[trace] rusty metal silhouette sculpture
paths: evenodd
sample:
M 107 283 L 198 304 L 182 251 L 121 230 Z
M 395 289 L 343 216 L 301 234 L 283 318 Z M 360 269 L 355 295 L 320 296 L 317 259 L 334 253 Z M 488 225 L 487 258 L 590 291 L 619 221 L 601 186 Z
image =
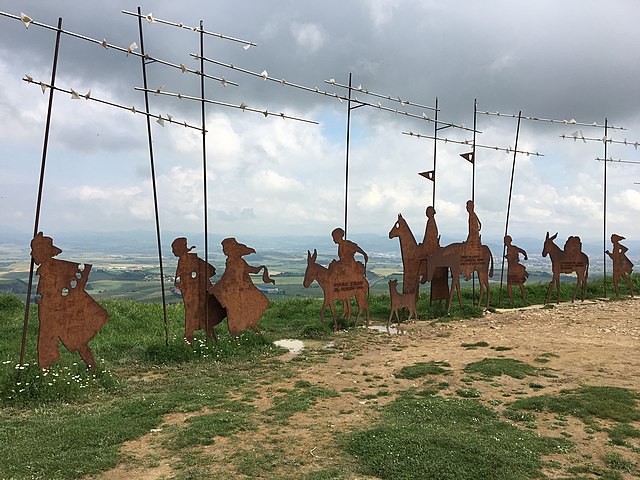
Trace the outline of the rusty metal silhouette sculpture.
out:
M 398 312 L 406 307 L 410 313 L 406 321 L 409 321 L 412 314 L 416 320 L 417 318 L 417 301 L 417 297 L 412 293 L 406 294 L 397 292 L 397 279 L 389 280 L 390 304 L 391 304 L 390 313 L 387 324 L 387 327 L 389 327 L 393 315 L 395 314 L 397 323 L 399 325 L 401 321 Z
M 504 243 L 506 247 L 506 252 L 505 257 L 507 261 L 507 292 L 511 303 L 513 303 L 512 292 L 512 286 L 517 285 L 519 286 L 523 303 L 526 302 L 526 291 L 524 284 L 529 275 L 524 265 L 520 263 L 520 255 L 524 255 L 524 260 L 529 260 L 526 251 L 512 243 L 512 238 L 509 234 L 504 237 Z
M 366 263 L 369 256 L 355 243 L 344 239 L 344 231 L 340 228 L 336 228 L 332 233 L 333 240 L 338 246 L 338 252 L 339 260 L 332 260 L 327 268 L 317 263 L 317 250 L 312 254 L 308 250 L 307 263 L 303 285 L 308 289 L 313 281 L 317 281 L 324 293 L 324 300 L 320 314 L 322 323 L 324 324 L 324 313 L 328 305 L 331 311 L 334 325 L 334 331 L 337 330 L 337 321 L 334 302 L 338 300 L 342 300 L 347 321 L 351 319 L 351 298 L 355 296 L 358 307 L 358 312 L 355 322 L 357 327 L 361 313 L 365 311 L 367 326 L 369 322 L 369 307 L 367 299 L 369 285 L 365 275 L 366 267 L 362 262 L 354 260 L 356 252 L 362 254 Z
M 426 271 L 426 257 L 436 252 L 440 248 L 440 237 L 435 218 L 436 210 L 430 205 L 426 210 L 427 221 L 425 229 L 425 233 L 422 245 L 422 249 L 421 254 L 424 256 L 420 259 L 421 265 L 421 283 L 423 284 L 427 282 Z M 445 268 L 441 268 L 435 271 L 433 279 L 430 283 L 431 295 L 431 300 L 447 300 L 449 296 L 448 279 L 448 270 Z
M 417 298 L 419 291 L 419 284 L 427 281 L 425 258 L 439 249 L 439 237 L 433 216 L 435 209 L 433 213 L 427 222 L 424 241 L 420 244 L 417 243 L 413 234 L 405 219 L 399 213 L 397 220 L 392 227 L 388 235 L 390 239 L 399 238 L 403 267 L 403 294 L 414 294 Z M 449 298 L 448 284 L 447 279 L 448 273 L 447 269 L 439 269 L 431 280 L 432 298 L 436 300 Z M 428 217 L 431 212 L 429 207 L 426 212 Z
M 611 252 L 607 249 L 606 254 L 612 259 L 613 265 L 613 276 L 614 290 L 617 297 L 619 294 L 619 279 L 622 278 L 628 286 L 631 298 L 634 296 L 631 282 L 628 275 L 632 274 L 633 264 L 626 255 L 628 248 L 620 243 L 620 242 L 626 238 L 617 234 L 611 234 L 611 241 L 613 245 L 613 251 Z
M 84 290 L 92 265 L 86 264 L 80 269 L 81 264 L 53 258 L 63 251 L 55 246 L 51 237 L 45 236 L 40 231 L 31 242 L 32 255 L 35 263 L 39 265 L 36 272 L 39 277 L 37 292 L 41 298 L 36 300 L 38 307 L 39 326 L 38 341 L 38 365 L 42 368 L 48 368 L 61 358 L 58 343 L 59 339 L 70 352 L 78 352 L 89 368 L 95 368 L 95 360 L 88 343 L 108 320 L 110 315 Z
M 462 305 L 460 293 L 460 283 L 459 276 L 464 275 L 465 279 L 469 280 L 474 272 L 478 274 L 480 286 L 479 306 L 482 302 L 485 289 L 487 297 L 485 308 L 489 308 L 490 298 L 490 292 L 489 277 L 493 277 L 493 257 L 488 246 L 482 244 L 480 234 L 481 223 L 474 211 L 473 201 L 469 200 L 466 205 L 469 216 L 469 230 L 466 242 L 453 243 L 441 248 L 427 258 L 427 280 L 432 281 L 438 268 L 448 268 L 451 272 L 451 283 L 447 306 L 447 311 L 450 312 L 454 289 L 458 294 L 459 304 Z
M 257 252 L 252 248 L 238 242 L 234 238 L 227 238 L 221 241 L 223 252 L 227 257 L 225 270 L 220 280 L 213 285 L 212 291 L 222 306 L 226 309 L 229 331 L 232 336 L 237 336 L 242 332 L 249 328 L 259 333 L 258 322 L 269 304 L 267 297 L 253 284 L 250 274 L 257 274 L 263 271 L 262 278 L 263 282 L 275 284 L 274 280 L 270 278 L 267 267 L 263 265 L 256 267 L 249 265 L 242 257 Z
M 185 313 L 185 338 L 188 343 L 192 343 L 194 330 L 205 330 L 207 337 L 217 338 L 214 328 L 226 317 L 226 311 L 211 291 L 212 285 L 210 278 L 215 275 L 215 267 L 201 259 L 194 253 L 189 252 L 196 247 L 188 247 L 186 237 L 178 237 L 172 243 L 172 251 L 178 259 L 174 285 L 181 292 Z
M 549 290 L 546 299 L 546 303 L 549 303 L 553 286 L 556 285 L 557 303 L 560 301 L 560 274 L 576 273 L 577 277 L 576 287 L 573 293 L 572 302 L 574 302 L 579 288 L 582 286 L 582 301 L 585 300 L 588 277 L 589 260 L 587 255 L 581 251 L 582 247 L 580 238 L 576 236 L 569 236 L 565 244 L 564 250 L 554 243 L 558 233 L 550 237 L 547 231 L 542 253 L 542 257 L 550 256 L 552 264 L 552 268 L 553 278 L 549 284 Z

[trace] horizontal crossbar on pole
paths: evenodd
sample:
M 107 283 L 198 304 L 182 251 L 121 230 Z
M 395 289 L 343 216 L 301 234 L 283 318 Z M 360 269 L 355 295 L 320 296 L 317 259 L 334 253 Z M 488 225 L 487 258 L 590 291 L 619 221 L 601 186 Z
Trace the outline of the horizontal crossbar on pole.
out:
M 206 35 L 212 36 L 250 46 L 257 46 L 257 44 L 253 42 L 205 30 L 201 29 L 198 27 L 191 27 L 183 24 L 153 17 L 151 13 L 144 15 L 133 12 L 122 10 L 121 13 L 145 19 L 151 24 L 155 23 L 159 23 L 177 27 L 199 33 L 201 32 Z
M 367 106 L 390 112 L 397 114 L 430 122 L 436 121 L 424 113 L 421 116 L 416 114 L 391 108 L 384 106 L 379 102 L 375 104 L 360 100 L 356 98 L 350 98 L 334 93 L 321 90 L 316 86 L 312 88 L 270 76 L 266 70 L 260 73 L 252 71 L 230 64 L 197 55 L 192 53 L 191 56 L 197 59 L 201 58 L 205 61 L 233 70 L 270 81 L 278 83 L 283 86 L 288 86 L 311 92 L 317 94 L 337 99 L 341 102 L 346 101 L 351 101 L 363 106 Z M 474 131 L 466 127 L 438 120 L 438 124 L 456 128 L 468 131 Z
M 191 125 L 185 122 L 181 122 L 174 120 L 172 116 L 168 115 L 165 117 L 136 109 L 134 105 L 130 107 L 112 102 L 110 101 L 97 98 L 91 96 L 90 91 L 85 94 L 80 94 L 72 89 L 66 89 L 56 86 L 52 86 L 44 82 L 34 80 L 33 78 L 27 75 L 23 79 L 23 81 L 40 86 L 43 91 L 47 89 L 47 88 L 66 93 L 71 95 L 73 99 L 81 99 L 90 100 L 102 104 L 130 111 L 130 112 L 147 116 L 151 118 L 155 118 L 162 126 L 164 122 L 167 122 L 197 130 L 202 132 L 202 128 Z
M 611 158 L 606 159 L 600 158 L 596 158 L 595 160 L 603 162 L 617 163 L 634 164 L 640 164 L 640 161 L 634 161 L 618 159 L 614 159 L 610 157 Z
M 474 145 L 472 140 L 466 140 L 462 141 L 439 137 L 435 137 L 430 135 L 426 135 L 412 132 L 402 132 L 402 134 L 419 138 L 429 139 L 434 140 L 441 141 L 445 143 L 452 143 L 456 144 L 472 146 Z M 537 152 L 532 152 L 526 151 L 516 150 L 512 148 L 505 148 L 501 147 L 484 145 L 476 143 L 475 146 L 477 148 L 482 148 L 489 149 L 497 151 L 502 151 L 508 153 L 519 153 L 524 154 L 528 156 L 532 155 L 535 156 L 545 156 Z
M 595 122 L 591 123 L 578 122 L 574 119 L 568 120 L 562 120 L 543 118 L 532 116 L 525 116 L 521 115 L 520 119 L 527 120 L 545 122 L 557 124 L 571 125 L 604 128 L 606 125 L 600 125 Z M 476 113 L 485 115 L 512 118 L 518 118 L 518 115 L 511 114 L 498 112 L 479 111 Z M 623 127 L 619 127 L 609 125 L 606 127 L 612 129 L 627 130 Z
M 420 104 L 407 100 L 403 99 L 400 97 L 394 97 L 369 91 L 369 90 L 364 88 L 360 85 L 357 87 L 349 87 L 349 85 L 341 84 L 335 81 L 335 79 L 331 79 L 329 80 L 325 80 L 325 83 L 347 89 L 351 88 L 353 90 L 360 92 L 379 98 L 400 103 L 402 105 L 408 105 L 426 109 L 433 111 L 441 111 L 435 107 Z
M 581 132 L 577 133 L 566 135 L 568 134 L 563 134 L 559 136 L 561 138 L 575 140 L 573 141 L 581 140 L 585 143 L 589 141 L 593 141 L 612 144 L 619 144 L 623 145 L 632 146 L 637 150 L 640 145 L 640 141 L 630 142 L 626 139 L 622 140 L 614 140 L 609 137 L 593 138 L 595 137 L 586 137 L 581 134 Z
M 243 103 L 238 105 L 192 96 L 171 92 L 166 92 L 159 89 L 146 89 L 139 87 L 135 87 L 135 90 L 148 92 L 157 95 L 161 95 L 173 97 L 180 99 L 192 100 L 231 108 L 239 109 L 245 111 L 249 111 L 262 114 L 266 117 L 270 116 L 299 121 L 318 125 L 320 123 L 318 122 L 280 113 L 271 112 L 267 110 L 263 110 L 249 107 L 249 106 Z
M 109 43 L 104 39 L 101 41 L 90 37 L 66 30 L 62 29 L 59 31 L 66 35 L 93 43 L 101 46 L 105 49 L 111 49 L 137 57 L 143 57 L 143 55 L 135 51 L 138 47 L 134 42 L 127 48 L 122 47 Z M 188 68 L 183 64 L 176 64 L 145 54 L 143 58 L 147 61 L 152 61 L 174 68 L 179 69 L 184 73 L 190 73 L 203 76 L 219 82 L 225 86 L 227 85 L 238 86 L 238 84 L 227 80 L 224 78 L 201 73 L 200 71 Z M 58 31 L 57 27 L 52 26 L 29 19 L 29 25 L 35 25 L 49 30 Z M 0 16 L 3 16 L 21 21 L 23 21 L 21 17 L 15 15 L 0 11 Z

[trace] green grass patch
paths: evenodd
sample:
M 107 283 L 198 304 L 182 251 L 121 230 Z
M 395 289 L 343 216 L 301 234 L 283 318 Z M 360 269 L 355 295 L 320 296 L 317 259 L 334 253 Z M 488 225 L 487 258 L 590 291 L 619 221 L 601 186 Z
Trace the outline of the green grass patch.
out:
M 464 369 L 466 373 L 482 375 L 486 377 L 492 377 L 504 375 L 510 376 L 513 378 L 522 379 L 529 375 L 537 375 L 538 370 L 537 368 L 514 359 L 492 358 L 486 358 L 480 361 L 468 364 Z
M 236 337 L 225 334 L 216 340 L 207 340 L 203 338 L 196 337 L 190 345 L 181 339 L 172 340 L 167 347 L 164 342 L 158 341 L 150 344 L 146 349 L 146 356 L 149 361 L 155 364 L 171 364 L 187 362 L 202 358 L 215 362 L 234 360 L 249 360 L 256 357 L 283 353 L 287 350 L 276 346 L 264 336 L 249 330 Z
M 476 389 L 457 389 L 456 392 L 458 396 L 465 398 L 479 398 L 481 395 L 480 391 Z
M 450 374 L 452 371 L 445 368 L 451 365 L 447 362 L 432 361 L 428 362 L 420 362 L 410 366 L 403 367 L 395 374 L 396 378 L 413 379 L 429 375 L 435 375 Z
M 28 415 L 20 414 L 16 415 L 0 414 L 0 456 L 0 478 L 46 478 L 69 479 L 92 475 L 116 466 L 121 459 L 119 448 L 122 443 L 147 433 L 160 422 L 161 416 L 173 406 L 156 398 L 148 397 L 111 402 L 89 406 L 57 406 L 45 409 L 39 409 Z
M 544 412 L 550 412 L 577 417 L 587 422 L 595 418 L 606 419 L 624 423 L 640 420 L 640 411 L 635 404 L 640 397 L 638 393 L 623 388 L 602 386 L 584 386 L 577 389 L 561 391 L 558 397 L 550 394 L 520 399 L 511 404 L 508 408 Z
M 608 452 L 602 455 L 602 459 L 606 466 L 612 469 L 612 470 L 621 471 L 628 473 L 632 473 L 636 470 L 636 466 L 634 462 L 628 460 L 623 457 L 617 452 Z
M 314 405 L 320 399 L 337 397 L 340 395 L 333 390 L 318 386 L 305 381 L 300 381 L 295 384 L 295 389 L 286 391 L 283 395 L 274 397 L 274 402 L 273 406 L 265 411 L 265 414 L 277 422 L 286 424 L 289 418 L 294 414 L 298 412 L 304 412 Z
M 480 342 L 472 343 L 462 343 L 461 346 L 467 348 L 484 347 L 488 347 L 489 345 L 490 344 L 484 341 L 478 341 Z
M 239 402 L 230 402 L 223 406 L 224 410 L 195 416 L 191 417 L 186 420 L 186 425 L 179 430 L 170 440 L 165 442 L 165 446 L 169 447 L 174 450 L 179 450 L 183 448 L 198 445 L 208 445 L 212 444 L 215 436 L 229 436 L 241 431 L 254 430 L 256 429 L 255 423 L 249 419 L 249 414 L 256 408 Z
M 629 444 L 626 440 L 630 438 L 636 439 L 640 439 L 640 430 L 627 423 L 619 423 L 608 431 L 609 436 L 612 444 L 617 445 L 625 446 L 629 446 Z
M 105 393 L 115 393 L 120 383 L 114 375 L 102 366 L 90 371 L 83 362 L 68 364 L 55 364 L 48 370 L 41 369 L 35 365 L 26 364 L 20 367 L 7 360 L 0 370 L 0 405 L 20 408 L 37 406 L 52 403 L 79 401 Z
M 408 395 L 402 395 L 382 409 L 382 416 L 377 426 L 350 434 L 346 440 L 348 452 L 358 461 L 360 473 L 383 479 L 400 479 L 431 478 L 460 480 L 485 478 L 498 479 L 525 479 L 541 475 L 541 455 L 570 451 L 572 444 L 565 439 L 538 436 L 528 431 L 522 430 L 500 420 L 495 412 L 477 401 L 433 396 L 418 398 Z
M 513 347 L 501 346 L 495 346 L 490 348 L 498 352 L 501 351 L 508 351 L 513 349 Z

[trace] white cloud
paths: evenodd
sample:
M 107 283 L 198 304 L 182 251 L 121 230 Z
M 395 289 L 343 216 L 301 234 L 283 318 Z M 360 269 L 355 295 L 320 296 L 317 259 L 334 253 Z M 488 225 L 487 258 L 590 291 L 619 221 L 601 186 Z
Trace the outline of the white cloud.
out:
M 308 53 L 314 53 L 320 49 L 324 45 L 325 41 L 322 30 L 317 24 L 309 23 L 303 23 L 295 22 L 290 25 L 291 32 L 297 44 Z
M 378 27 L 390 23 L 393 19 L 394 13 L 399 7 L 401 3 L 399 0 L 364 0 L 363 4 L 369 9 L 369 14 L 375 26 Z
M 304 188 L 303 184 L 299 181 L 293 178 L 284 176 L 272 170 L 262 170 L 255 173 L 251 176 L 251 181 L 256 189 L 271 193 L 287 193 L 298 192 Z

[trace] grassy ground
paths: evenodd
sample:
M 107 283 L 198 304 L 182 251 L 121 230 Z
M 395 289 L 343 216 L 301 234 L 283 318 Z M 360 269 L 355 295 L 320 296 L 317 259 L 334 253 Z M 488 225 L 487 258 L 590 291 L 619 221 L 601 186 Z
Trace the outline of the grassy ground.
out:
M 377 478 L 525 479 L 541 477 L 549 454 L 569 456 L 575 450 L 571 438 L 536 434 L 535 427 L 542 415 L 573 416 L 595 431 L 605 419 L 611 443 L 637 454 L 639 409 L 637 392 L 621 388 L 595 387 L 538 395 L 539 377 L 547 372 L 544 360 L 553 359 L 553 353 L 541 353 L 533 365 L 499 355 L 510 347 L 490 347 L 486 342 L 462 343 L 459 350 L 488 349 L 497 355 L 456 368 L 442 359 L 420 361 L 397 370 L 393 381 L 365 373 L 350 386 L 338 389 L 312 381 L 310 372 L 334 358 L 357 362 L 362 346 L 372 342 L 364 331 L 351 329 L 334 336 L 329 321 L 323 327 L 318 320 L 321 300 L 308 298 L 273 302 L 260 323 L 262 334 L 249 332 L 233 339 L 222 324 L 218 328 L 219 342 L 210 342 L 198 335 L 191 346 L 182 342 L 183 308 L 181 304 L 167 306 L 169 338 L 165 343 L 162 305 L 120 300 L 102 301 L 111 318 L 90 344 L 99 365 L 96 371 L 87 371 L 78 356 L 61 349 L 64 359 L 47 372 L 36 367 L 37 309 L 32 305 L 24 369 L 16 368 L 25 305 L 13 295 L 0 297 L 0 478 L 83 478 L 126 465 L 118 478 L 132 478 L 126 468 L 158 471 L 154 478 L 258 478 L 354 479 L 367 475 Z M 583 462 L 565 471 L 568 478 L 628 478 L 640 475 L 638 463 L 612 450 L 596 462 Z M 304 437 L 320 425 L 358 416 L 354 408 L 345 406 L 328 418 L 312 412 L 327 402 L 346 402 L 355 398 L 362 404 L 377 398 L 381 405 L 337 431 Z M 481 403 L 482 385 L 494 385 L 505 376 L 529 386 L 534 394 L 499 407 Z M 470 304 L 471 291 L 465 290 L 463 308 L 455 306 L 448 317 L 442 305 L 430 306 L 426 294 L 419 301 L 418 318 L 447 323 L 483 314 Z M 284 351 L 271 342 L 282 338 L 301 338 L 317 343 L 317 348 L 286 362 L 279 357 Z M 373 319 L 384 324 L 389 314 L 389 296 L 373 295 L 370 301 Z M 529 286 L 529 302 L 540 302 L 546 286 Z M 450 386 L 451 376 L 461 377 L 463 388 Z M 134 458 L 129 455 L 142 444 L 145 454 Z M 315 441 L 330 453 L 315 453 Z M 291 455 L 291 443 L 303 445 Z M 300 413 L 311 425 L 301 424 Z M 344 377 L 354 373 L 345 366 Z M 598 297 L 597 284 L 590 293 Z

